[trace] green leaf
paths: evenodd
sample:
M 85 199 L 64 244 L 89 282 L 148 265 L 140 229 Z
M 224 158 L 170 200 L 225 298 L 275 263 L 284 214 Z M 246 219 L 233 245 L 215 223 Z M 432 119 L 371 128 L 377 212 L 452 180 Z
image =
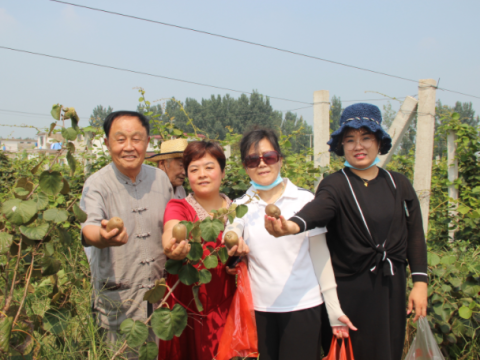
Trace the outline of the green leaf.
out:
M 477 305 L 475 301 L 472 301 L 469 305 L 469 307 L 468 305 L 469 309 L 474 310 L 476 306 Z
M 224 230 L 224 225 L 221 221 L 217 219 L 213 220 L 207 217 L 204 221 L 201 222 L 200 227 L 202 238 L 207 242 L 214 242 L 217 238 L 220 233 L 220 232 Z
M 52 242 L 48 242 L 50 243 L 45 244 L 45 249 L 47 254 L 51 256 L 53 255 L 55 251 L 54 246 Z
M 58 104 L 56 104 L 52 106 L 51 113 L 52 117 L 56 120 L 60 120 L 61 106 Z
M 51 308 L 45 312 L 43 319 L 43 325 L 45 330 L 55 335 L 59 335 L 65 332 L 68 326 L 68 322 L 70 318 L 70 311 L 65 308 L 57 309 Z
M 459 120 L 460 116 L 459 113 L 455 112 L 451 115 L 452 120 Z
M 63 187 L 61 191 L 60 190 L 60 194 L 65 195 L 69 194 L 70 190 L 70 187 L 68 182 L 64 177 L 63 180 Z
M 32 227 L 20 226 L 19 229 L 22 234 L 26 237 L 31 240 L 42 240 L 46 234 L 49 228 L 49 224 L 45 223 L 38 226 Z
M 74 143 L 70 142 L 69 141 L 66 145 L 67 150 L 73 154 L 74 152 L 75 154 L 75 147 Z
M 153 342 L 148 342 L 140 347 L 139 352 L 139 360 L 154 360 L 157 358 L 158 354 L 158 344 L 157 344 Z
M 40 192 L 33 194 L 31 200 L 36 203 L 36 206 L 38 211 L 43 210 L 48 206 L 49 202 L 48 196 L 44 193 L 43 192 Z
M 47 276 L 56 274 L 59 270 L 61 265 L 60 261 L 50 256 L 45 256 L 42 262 L 42 276 Z
M 72 243 L 72 240 L 70 234 L 67 230 L 60 227 L 56 229 L 57 230 L 59 238 L 63 243 L 68 245 Z
M 66 210 L 57 208 L 52 208 L 50 209 L 49 209 L 43 213 L 43 218 L 45 221 L 54 222 L 58 224 L 68 220 L 68 213 Z
M 187 265 L 182 266 L 178 273 L 180 281 L 184 284 L 189 286 L 193 284 L 194 283 L 199 281 L 199 274 L 197 269 L 190 264 L 185 264 Z
M 70 127 L 71 128 L 62 128 L 61 131 L 62 136 L 67 140 L 72 141 L 74 141 L 77 137 L 77 132 L 74 128 Z
M 13 241 L 13 237 L 12 235 L 5 232 L 0 232 L 0 255 L 6 254 L 9 251 Z
M 139 102 L 143 102 L 144 101 L 144 97 L 140 97 L 138 100 Z
M 20 225 L 28 223 L 37 213 L 37 205 L 31 200 L 25 201 L 18 199 L 13 199 L 7 201 L 3 203 L 2 208 L 2 212 L 9 221 L 16 225 Z
M 435 332 L 434 335 L 436 341 L 438 345 L 442 344 L 443 340 L 443 335 Z
M 194 262 L 200 260 L 203 254 L 203 249 L 201 244 L 196 242 L 190 242 L 191 248 L 187 256 L 188 259 Z
M 460 205 L 462 206 L 459 206 L 457 210 L 459 210 L 457 211 L 463 215 L 467 214 L 471 209 L 470 207 L 464 205 Z
M 39 183 L 40 187 L 45 194 L 54 196 L 58 194 L 62 190 L 63 186 L 63 178 L 59 171 L 55 171 L 51 172 L 45 171 L 41 173 L 39 179 Z
M 453 277 L 451 277 L 450 276 L 449 281 L 454 287 L 460 287 L 462 283 L 461 279 Z
M 228 252 L 226 248 L 227 247 L 221 247 L 218 251 L 218 255 L 223 265 L 224 264 L 227 262 L 227 261 L 229 257 Z
M 76 161 L 74 157 L 70 151 L 68 151 L 66 157 L 68 164 L 71 170 L 71 176 L 73 176 L 75 172 L 76 168 Z
M 248 206 L 244 205 L 239 205 L 236 209 L 236 217 L 238 218 L 242 218 L 248 211 Z
M 460 321 L 456 319 L 453 324 L 452 327 L 452 331 L 454 335 L 459 337 L 463 336 L 466 332 L 466 328 L 464 324 Z
M 126 334 L 126 339 L 127 343 L 130 347 L 135 348 L 143 344 L 147 340 L 148 336 L 148 329 L 146 325 L 140 321 L 135 321 L 131 319 L 127 319 L 122 322 L 120 326 L 120 330 L 122 334 Z
M 168 259 L 166 263 L 165 268 L 169 274 L 175 275 L 178 274 L 183 264 L 183 260 L 178 260 Z
M 428 251 L 427 258 L 428 264 L 431 266 L 435 266 L 439 264 L 440 262 L 440 258 L 437 254 L 429 252 Z
M 193 286 L 192 289 L 193 294 L 195 303 L 198 311 L 201 312 L 204 310 L 203 306 L 199 297 L 199 293 L 200 285 L 195 285 L 197 286 Z
M 56 126 L 56 123 L 54 122 L 50 124 L 49 132 L 48 133 L 48 137 L 50 137 L 53 131 Z
M 450 265 L 455 263 L 456 261 L 456 256 L 454 255 L 449 255 L 442 257 L 441 262 L 441 263 L 445 265 Z
M 151 289 L 146 292 L 143 298 L 144 301 L 148 301 L 152 304 L 154 304 L 163 299 L 165 293 L 167 288 L 166 283 L 164 278 L 155 281 L 155 286 Z
M 206 269 L 203 269 L 199 271 L 199 283 L 202 284 L 206 284 L 210 282 L 212 278 L 212 275 L 210 271 Z
M 13 317 L 4 317 L 0 319 L 0 352 L 8 353 L 10 345 L 11 333 L 13 322 Z
M 233 223 L 236 216 L 233 214 L 228 214 L 227 216 L 230 223 L 231 224 Z
M 467 320 L 471 318 L 472 314 L 472 310 L 469 308 L 465 306 L 463 306 L 457 311 L 459 312 L 459 316 Z
M 213 255 L 208 255 L 210 256 L 205 257 L 204 262 L 203 262 L 205 267 L 208 269 L 216 268 L 218 265 L 218 260 L 217 256 Z
M 159 338 L 165 341 L 171 340 L 175 336 L 180 336 L 187 324 L 187 319 L 188 319 L 186 310 L 179 304 L 175 304 L 171 312 L 168 308 L 160 308 L 155 311 L 152 316 L 151 325 L 154 332 Z
M 79 207 L 77 203 L 76 202 L 73 206 L 73 211 L 78 222 L 83 223 L 87 220 L 87 214 Z

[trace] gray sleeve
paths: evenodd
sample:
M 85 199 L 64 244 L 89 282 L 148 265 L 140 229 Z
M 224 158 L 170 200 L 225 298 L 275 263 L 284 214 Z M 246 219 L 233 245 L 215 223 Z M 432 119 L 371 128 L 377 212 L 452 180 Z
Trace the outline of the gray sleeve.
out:
M 94 182 L 87 180 L 85 184 L 80 202 L 80 208 L 87 213 L 87 221 L 81 224 L 81 230 L 87 225 L 93 225 L 100 226 L 103 219 L 107 219 L 106 210 L 105 199 L 100 190 L 95 184 Z M 81 241 L 83 246 L 88 247 L 91 245 L 86 244 L 83 235 L 83 231 L 81 231 Z

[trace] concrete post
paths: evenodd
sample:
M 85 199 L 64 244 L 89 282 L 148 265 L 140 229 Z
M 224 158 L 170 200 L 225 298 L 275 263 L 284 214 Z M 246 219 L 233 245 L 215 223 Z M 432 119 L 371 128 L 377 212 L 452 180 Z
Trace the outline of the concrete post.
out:
M 447 136 L 447 152 L 448 180 L 452 183 L 458 179 L 458 160 L 455 158 L 456 154 L 456 143 L 457 135 L 452 131 L 450 131 Z M 458 193 L 458 189 L 456 189 L 454 183 L 448 187 L 448 194 L 451 199 L 449 203 L 450 207 L 449 215 L 452 219 L 450 225 L 455 225 L 453 219 L 455 219 L 458 214 L 456 210 L 457 206 Z M 455 230 L 449 230 L 449 242 L 453 242 Z
M 420 203 L 425 234 L 428 232 L 428 224 L 432 168 L 433 158 L 434 134 L 435 110 L 436 88 L 436 81 L 432 79 L 421 79 L 419 83 L 418 98 L 419 96 L 418 109 L 418 116 L 416 137 L 415 152 L 414 181 L 414 187 L 417 193 Z
M 328 90 L 314 91 L 314 107 L 313 105 L 314 113 L 314 161 L 315 167 L 325 167 L 329 165 L 330 159 L 329 146 L 327 145 L 330 135 L 329 129 L 330 131 L 329 113 L 330 109 L 329 94 Z
M 403 137 L 411 124 L 414 117 L 418 102 L 416 99 L 410 96 L 407 96 L 400 108 L 397 114 L 388 131 L 388 132 L 392 139 L 392 148 L 387 154 L 379 156 L 380 160 L 379 166 L 384 168 L 388 163 L 391 159 L 394 153 L 397 149 Z
M 231 145 L 227 145 L 224 147 L 224 151 L 226 159 L 229 159 L 231 156 Z

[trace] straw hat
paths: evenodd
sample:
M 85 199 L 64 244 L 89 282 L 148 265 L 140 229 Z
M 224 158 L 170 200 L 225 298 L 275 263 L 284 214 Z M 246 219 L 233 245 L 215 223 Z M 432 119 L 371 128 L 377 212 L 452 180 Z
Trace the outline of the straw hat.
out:
M 175 139 L 173 140 L 164 141 L 161 145 L 160 149 L 160 153 L 152 156 L 145 159 L 153 162 L 157 162 L 161 160 L 172 158 L 179 158 L 183 156 L 183 153 L 189 142 L 185 139 Z

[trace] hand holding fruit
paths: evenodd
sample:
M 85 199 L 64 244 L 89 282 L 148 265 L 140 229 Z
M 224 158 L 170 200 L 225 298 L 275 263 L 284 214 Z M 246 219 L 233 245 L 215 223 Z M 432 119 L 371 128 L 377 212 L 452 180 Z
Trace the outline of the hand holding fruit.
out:
M 116 217 L 112 217 L 109 221 L 105 220 L 101 220 L 100 234 L 100 238 L 103 246 L 106 247 L 117 246 L 121 246 L 127 243 L 128 237 L 126 229 L 123 222 L 120 218 Z
M 178 260 L 183 260 L 188 254 L 190 250 L 191 246 L 187 240 L 187 229 L 185 225 L 178 222 L 172 229 L 172 237 L 168 244 L 164 247 L 164 251 L 166 255 L 169 259 Z
M 280 210 L 275 204 L 270 204 L 266 206 L 265 213 L 266 211 L 265 220 L 265 227 L 269 234 L 275 237 L 279 237 L 298 233 L 300 230 L 299 226 L 295 223 L 291 221 L 287 221 L 281 214 Z
M 242 237 L 238 237 L 237 233 L 233 231 L 228 231 L 225 235 L 222 241 L 225 245 L 228 251 L 228 256 L 246 256 L 249 252 L 249 248 L 246 244 Z

